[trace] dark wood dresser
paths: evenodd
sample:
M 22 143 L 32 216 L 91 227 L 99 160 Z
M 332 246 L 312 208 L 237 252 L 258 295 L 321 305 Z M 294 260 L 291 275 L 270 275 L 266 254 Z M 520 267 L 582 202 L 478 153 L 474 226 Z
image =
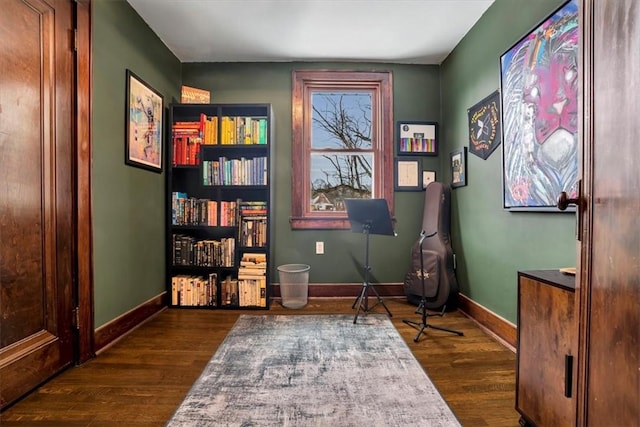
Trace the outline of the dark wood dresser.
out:
M 576 408 L 574 374 L 577 350 L 577 330 L 574 313 L 575 299 L 575 276 L 562 273 L 557 270 L 518 271 L 518 334 L 516 380 L 516 409 L 521 415 L 520 424 L 524 426 L 573 426 L 575 422 Z

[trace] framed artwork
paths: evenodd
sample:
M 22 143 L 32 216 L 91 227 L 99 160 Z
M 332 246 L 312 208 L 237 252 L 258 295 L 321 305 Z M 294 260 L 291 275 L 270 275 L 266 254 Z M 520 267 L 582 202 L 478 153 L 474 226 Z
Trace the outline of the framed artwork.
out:
M 500 92 L 497 90 L 468 109 L 469 143 L 469 152 L 485 160 L 487 159 L 501 142 L 500 113 Z
M 422 171 L 422 183 L 423 189 L 427 189 L 426 188 L 430 183 L 435 182 L 436 178 L 436 172 L 434 171 Z
M 126 74 L 127 81 L 126 86 L 126 131 L 125 164 L 138 167 L 160 173 L 162 169 L 163 149 L 163 140 L 164 100 L 163 96 L 131 71 L 127 69 Z
M 438 152 L 437 127 L 437 122 L 419 121 L 400 121 L 397 125 L 397 133 L 398 137 L 397 154 L 403 155 L 437 156 Z
M 571 198 L 577 194 L 578 161 L 578 55 L 579 49 L 578 0 L 569 0 L 500 56 L 503 168 L 503 208 L 511 210 L 541 210 L 561 212 L 556 207 L 557 196 L 564 190 Z
M 466 164 L 467 156 L 467 148 L 463 147 L 450 153 L 451 186 L 454 188 L 465 186 L 467 185 L 467 168 Z
M 415 158 L 397 158 L 395 168 L 395 191 L 418 191 L 422 190 L 421 175 L 421 169 L 420 160 Z

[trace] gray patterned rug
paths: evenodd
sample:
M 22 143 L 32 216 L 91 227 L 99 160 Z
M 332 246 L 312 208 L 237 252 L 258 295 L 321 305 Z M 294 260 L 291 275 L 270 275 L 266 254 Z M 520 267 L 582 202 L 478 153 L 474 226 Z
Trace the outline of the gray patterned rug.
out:
M 241 315 L 223 342 L 167 425 L 172 427 L 201 426 L 461 426 L 387 316 L 370 313 L 354 325 L 352 315 Z

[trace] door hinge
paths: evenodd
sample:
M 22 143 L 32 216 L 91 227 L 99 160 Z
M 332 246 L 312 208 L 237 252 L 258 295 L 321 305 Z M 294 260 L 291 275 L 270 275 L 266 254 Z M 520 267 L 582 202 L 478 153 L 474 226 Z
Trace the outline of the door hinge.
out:
M 73 51 L 76 52 L 78 51 L 78 30 L 74 28 L 73 33 Z
M 80 308 L 76 307 L 73 309 L 72 316 L 72 327 L 77 330 L 79 330 L 79 326 L 80 322 L 79 317 L 79 309 Z

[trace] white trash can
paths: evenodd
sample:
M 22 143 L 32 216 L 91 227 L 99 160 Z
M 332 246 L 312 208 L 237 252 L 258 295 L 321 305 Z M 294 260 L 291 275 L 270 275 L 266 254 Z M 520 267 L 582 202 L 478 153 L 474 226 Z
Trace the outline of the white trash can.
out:
M 308 283 L 310 266 L 303 264 L 286 264 L 277 267 L 279 273 L 280 283 L 280 291 L 282 299 L 282 306 L 289 308 L 296 309 L 304 307 L 307 303 L 308 295 Z

